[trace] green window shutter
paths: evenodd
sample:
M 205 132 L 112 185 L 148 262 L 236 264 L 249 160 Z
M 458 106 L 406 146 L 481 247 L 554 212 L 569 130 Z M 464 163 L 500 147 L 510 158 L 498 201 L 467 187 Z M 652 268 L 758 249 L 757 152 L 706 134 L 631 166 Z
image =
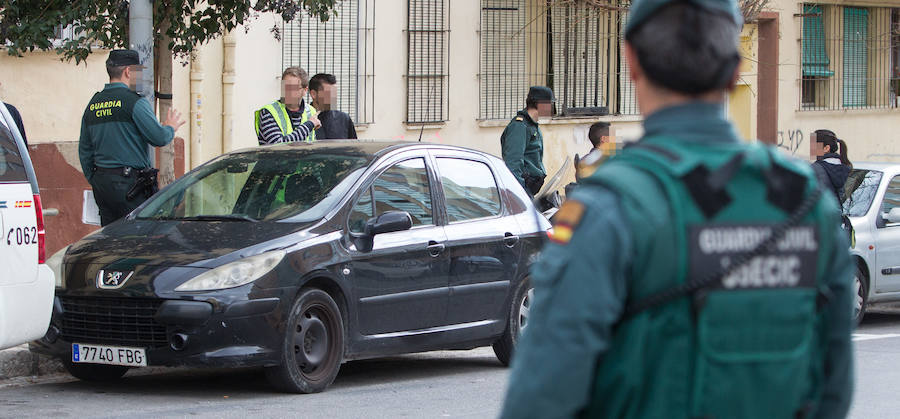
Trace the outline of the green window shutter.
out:
M 820 6 L 808 5 L 804 5 L 804 9 L 802 41 L 802 64 L 803 76 L 812 77 L 829 77 L 834 75 L 833 71 L 829 70 L 830 61 L 826 52 L 825 35 L 822 10 Z
M 867 75 L 868 56 L 867 45 L 868 9 L 844 7 L 844 30 L 843 43 L 844 47 L 843 60 L 843 103 L 844 107 L 867 106 Z

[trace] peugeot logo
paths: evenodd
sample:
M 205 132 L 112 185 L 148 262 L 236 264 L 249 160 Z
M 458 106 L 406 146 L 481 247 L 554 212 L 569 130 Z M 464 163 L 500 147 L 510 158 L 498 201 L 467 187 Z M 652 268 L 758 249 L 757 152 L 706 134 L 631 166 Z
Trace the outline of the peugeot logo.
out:
M 130 279 L 134 272 L 132 271 L 127 272 L 117 271 L 110 271 L 100 270 L 97 277 L 97 286 L 101 289 L 117 289 L 122 287 L 126 281 Z

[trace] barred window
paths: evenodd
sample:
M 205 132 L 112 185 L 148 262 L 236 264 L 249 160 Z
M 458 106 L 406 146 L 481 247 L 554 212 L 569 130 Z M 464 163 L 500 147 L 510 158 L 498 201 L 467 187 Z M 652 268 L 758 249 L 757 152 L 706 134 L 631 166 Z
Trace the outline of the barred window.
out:
M 869 108 L 893 108 L 898 106 L 898 55 L 900 15 L 900 9 L 848 7 L 834 5 L 804 4 L 802 11 L 800 110 L 827 110 Z
M 480 35 L 481 40 L 480 69 L 480 119 L 507 119 L 523 106 L 528 87 L 532 85 L 545 85 L 552 88 L 557 99 L 554 114 L 560 116 L 623 114 L 638 114 L 633 86 L 628 77 L 628 70 L 625 64 L 622 37 L 626 15 L 623 1 L 621 8 L 614 3 L 604 8 L 584 2 L 561 2 L 549 0 L 482 0 Z
M 429 123 L 442 122 L 448 120 L 448 91 L 449 85 L 447 71 L 449 67 L 449 0 L 408 0 L 407 34 L 408 61 L 407 74 L 407 123 Z
M 374 13 L 373 0 L 343 0 L 336 5 L 336 14 L 324 23 L 317 18 L 300 13 L 293 21 L 285 22 L 282 31 L 282 69 L 291 66 L 299 66 L 305 69 L 311 77 L 317 73 L 331 73 L 338 79 L 338 95 L 336 109 L 347 112 L 356 124 L 364 124 L 373 122 L 374 106 Z

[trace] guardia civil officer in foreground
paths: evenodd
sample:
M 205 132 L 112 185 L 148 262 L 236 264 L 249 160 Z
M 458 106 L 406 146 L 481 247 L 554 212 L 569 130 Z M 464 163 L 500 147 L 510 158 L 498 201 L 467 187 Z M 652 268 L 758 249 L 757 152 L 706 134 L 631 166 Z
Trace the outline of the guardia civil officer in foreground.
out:
M 637 0 L 632 3 L 626 34 L 626 52 L 644 120 L 645 137 L 599 167 L 558 211 L 551 242 L 532 271 L 535 300 L 515 356 L 502 416 L 506 418 L 604 417 L 613 418 L 804 418 L 845 417 L 851 398 L 852 265 L 834 197 L 818 189 L 815 176 L 807 164 L 784 156 L 769 146 L 742 142 L 725 116 L 723 101 L 726 91 L 734 87 L 739 61 L 737 43 L 741 19 L 735 0 Z
M 175 131 L 184 124 L 180 113 L 173 108 L 169 110 L 166 121 L 161 125 L 154 113 L 151 103 L 135 92 L 142 70 L 138 53 L 132 50 L 112 50 L 106 62 L 106 66 L 110 81 L 102 90 L 94 95 L 84 112 L 79 141 L 79 156 L 84 175 L 92 186 L 94 197 L 100 211 L 101 224 L 105 226 L 128 214 L 153 194 L 157 189 L 156 170 L 151 167 L 148 144 L 157 147 L 165 146 L 173 140 Z
M 501 137 L 502 158 L 512 173 L 523 187 L 533 195 L 537 193 L 543 185 L 546 173 L 542 160 L 543 156 L 543 138 L 537 122 L 538 118 L 550 116 L 552 112 L 552 104 L 555 100 L 551 89 L 543 86 L 532 86 L 529 90 L 526 100 L 526 108 L 519 111 L 506 127 Z

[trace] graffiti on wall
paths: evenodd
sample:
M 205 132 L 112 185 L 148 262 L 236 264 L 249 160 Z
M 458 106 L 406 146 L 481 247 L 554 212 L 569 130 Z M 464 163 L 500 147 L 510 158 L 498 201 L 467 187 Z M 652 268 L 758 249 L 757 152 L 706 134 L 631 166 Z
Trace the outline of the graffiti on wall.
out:
M 778 139 L 776 143 L 778 147 L 787 151 L 792 155 L 796 155 L 802 145 L 804 140 L 804 136 L 802 131 L 798 129 L 793 130 L 783 131 L 778 131 L 777 135 Z

